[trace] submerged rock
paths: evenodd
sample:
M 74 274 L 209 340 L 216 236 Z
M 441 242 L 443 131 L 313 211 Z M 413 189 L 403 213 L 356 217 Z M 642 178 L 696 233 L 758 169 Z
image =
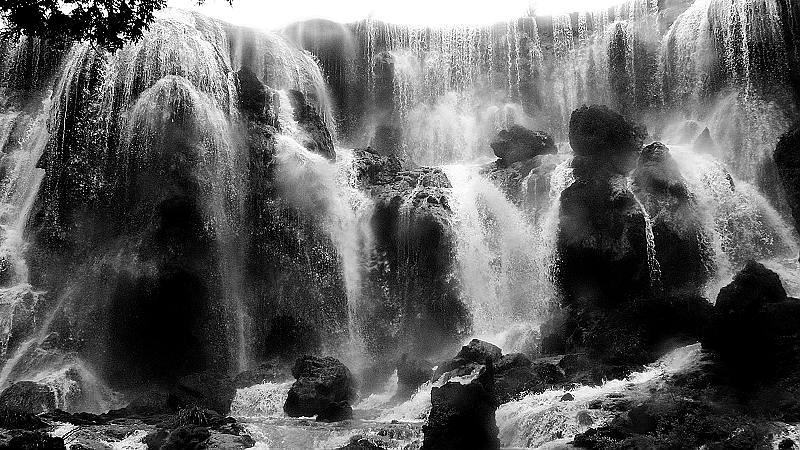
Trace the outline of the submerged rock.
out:
M 472 380 L 466 383 L 458 382 L 449 382 L 440 387 L 434 387 L 431 392 L 431 410 L 427 422 L 423 428 L 424 438 L 422 450 L 498 449 L 500 445 L 495 417 L 497 405 L 493 396 L 494 376 L 492 362 L 488 359 L 488 365 L 482 368 L 479 374 Z
M 512 125 L 510 128 L 502 130 L 492 139 L 490 145 L 493 150 L 495 155 L 505 164 L 509 164 L 529 159 L 539 155 L 557 153 L 557 148 L 555 144 L 555 140 L 549 135 L 540 131 L 533 131 L 518 125 Z
M 348 402 L 354 400 L 356 396 L 354 380 L 348 368 L 339 361 L 331 357 L 319 357 L 307 355 L 299 358 L 291 372 L 296 379 L 290 390 L 283 410 L 291 417 L 310 417 L 321 413 L 333 403 Z

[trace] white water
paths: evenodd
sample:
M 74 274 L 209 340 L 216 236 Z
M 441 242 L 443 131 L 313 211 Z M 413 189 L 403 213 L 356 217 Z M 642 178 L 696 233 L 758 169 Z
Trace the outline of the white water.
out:
M 610 394 L 621 394 L 630 399 L 643 399 L 650 395 L 649 390 L 657 387 L 670 376 L 687 370 L 699 361 L 701 351 L 699 343 L 674 350 L 641 372 L 637 372 L 622 380 L 611 380 L 599 386 L 579 386 L 569 391 L 575 399 L 571 401 L 561 401 L 561 397 L 566 393 L 562 390 L 552 390 L 537 394 L 531 394 L 519 400 L 501 405 L 496 414 L 497 423 L 500 429 L 499 437 L 503 446 L 533 448 L 548 444 L 566 444 L 577 434 L 589 428 L 578 423 L 577 414 L 582 411 L 593 419 L 593 427 L 599 426 L 612 418 L 612 414 L 601 410 L 590 410 L 586 407 L 590 401 L 602 398 Z
M 537 333 L 554 291 L 547 277 L 551 255 L 547 246 L 542 245 L 541 235 L 529 221 L 524 212 L 511 202 L 494 184 L 479 173 L 480 165 L 445 166 L 444 170 L 452 185 L 451 207 L 453 211 L 453 224 L 457 239 L 457 259 L 462 295 L 472 314 L 474 336 L 495 343 L 508 352 L 522 350 L 516 346 L 525 344 L 526 338 Z
M 797 269 L 798 239 L 795 231 L 753 186 L 731 175 L 722 163 L 706 152 L 700 153 L 686 146 L 669 146 L 670 151 L 696 200 L 704 217 L 707 234 L 712 237 L 711 248 L 717 268 L 715 276 L 707 288 L 707 297 L 713 301 L 722 286 L 727 285 L 746 260 L 753 259 L 764 263 L 779 273 L 790 295 L 797 295 L 800 282 L 800 273 Z
M 369 220 L 372 214 L 373 202 L 359 187 L 355 172 L 352 150 L 337 148 L 337 160 L 332 162 L 304 148 L 298 141 L 301 131 L 294 120 L 287 94 L 281 91 L 281 111 L 279 118 L 284 134 L 277 137 L 276 148 L 276 160 L 280 168 L 278 180 L 284 198 L 300 209 L 311 213 L 322 214 L 325 228 L 336 246 L 346 290 L 348 317 L 349 348 L 345 355 L 348 363 L 358 365 L 364 353 L 364 344 L 360 333 L 359 314 L 361 309 L 364 270 L 372 248 L 373 237 Z

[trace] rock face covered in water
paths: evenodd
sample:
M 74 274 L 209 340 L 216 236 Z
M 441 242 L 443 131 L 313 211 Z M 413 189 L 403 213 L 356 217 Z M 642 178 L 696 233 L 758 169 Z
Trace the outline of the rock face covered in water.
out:
M 661 284 L 668 294 L 698 294 L 711 275 L 711 267 L 709 243 L 710 237 L 706 236 L 699 208 L 676 164 L 670 155 L 667 147 L 660 143 L 654 143 L 644 148 L 639 159 L 636 169 L 633 173 L 633 191 L 642 203 L 652 221 L 655 255 L 659 264 Z
M 375 202 L 372 217 L 372 227 L 375 236 L 374 249 L 381 256 L 382 264 L 372 268 L 369 274 L 370 285 L 375 287 L 388 286 L 388 291 L 382 288 L 371 290 L 372 300 L 363 313 L 367 344 L 378 353 L 405 345 L 411 355 L 427 356 L 445 342 L 450 343 L 467 328 L 470 320 L 465 306 L 460 299 L 457 281 L 450 275 L 455 267 L 455 236 L 451 220 L 452 212 L 449 205 L 450 182 L 440 169 L 423 167 L 405 170 L 401 161 L 393 156 L 381 156 L 368 150 L 356 150 L 356 175 Z
M 298 359 L 291 373 L 296 379 L 290 390 L 283 410 L 291 417 L 302 417 L 315 416 L 324 412 L 328 417 L 341 416 L 331 407 L 336 405 L 336 409 L 346 409 L 346 405 L 338 406 L 342 402 L 349 403 L 355 399 L 356 392 L 353 378 L 348 368 L 333 357 L 318 357 L 306 355 Z
M 684 237 L 686 247 L 698 252 L 697 222 L 680 175 L 669 161 L 663 147 L 654 144 L 644 151 L 636 177 L 662 222 L 660 240 L 650 243 L 648 215 L 628 186 L 625 175 L 633 168 L 640 151 L 643 137 L 642 129 L 604 107 L 592 106 L 576 110 L 571 121 L 570 140 L 577 155 L 572 162 L 574 182 L 563 191 L 561 197 L 556 276 L 561 291 L 564 310 L 562 318 L 555 317 L 543 328 L 546 351 L 586 352 L 593 374 L 585 381 L 598 382 L 607 376 L 617 376 L 653 358 L 653 352 L 662 340 L 675 335 L 697 336 L 707 309 L 702 298 L 691 296 L 667 298 L 657 295 L 660 272 L 657 258 L 657 246 L 660 241 L 665 246 L 665 261 L 669 263 L 671 281 L 693 293 L 701 284 L 708 272 L 686 273 L 681 265 L 682 252 L 670 253 L 674 232 Z M 678 213 L 677 217 L 665 215 L 671 212 Z M 695 259 L 697 253 L 685 255 Z

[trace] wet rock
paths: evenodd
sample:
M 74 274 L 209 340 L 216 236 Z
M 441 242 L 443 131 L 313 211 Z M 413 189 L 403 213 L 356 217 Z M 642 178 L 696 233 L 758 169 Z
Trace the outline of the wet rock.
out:
M 571 147 L 576 155 L 592 158 L 607 169 L 615 173 L 625 174 L 632 170 L 647 134 L 646 129 L 642 126 L 630 122 L 624 117 L 605 106 L 593 105 L 580 107 L 572 113 L 569 126 L 569 139 Z
M 152 447 L 164 450 L 173 450 L 188 449 L 209 448 L 208 444 L 211 434 L 208 428 L 196 426 L 186 426 L 175 429 L 168 434 L 159 447 Z M 147 442 L 150 449 L 151 443 Z
M 55 410 L 57 406 L 57 401 L 54 392 L 47 386 L 30 381 L 21 381 L 11 385 L 0 394 L 0 410 L 9 410 L 32 414 L 38 414 Z
M 734 277 L 732 283 L 721 289 L 714 307 L 707 332 L 702 341 L 704 347 L 715 351 L 722 363 L 730 367 L 732 377 L 739 382 L 749 384 L 794 374 L 798 366 L 797 350 L 800 346 L 800 300 L 788 298 L 778 275 L 757 262 L 751 261 Z
M 494 375 L 491 360 L 488 360 L 489 364 L 469 383 L 449 382 L 440 387 L 434 387 L 431 392 L 431 410 L 426 424 L 423 428 L 424 438 L 422 450 L 463 449 L 484 449 L 489 450 L 499 448 L 498 431 L 495 418 L 496 405 L 493 394 Z
M 322 156 L 329 159 L 334 160 L 336 156 L 332 137 L 323 118 L 312 105 L 307 102 L 305 95 L 301 92 L 294 90 L 289 90 L 289 99 L 294 110 L 294 118 L 298 125 L 304 133 L 304 136 L 300 136 L 300 143 L 309 150 Z
M 0 441 L 0 449 L 17 450 L 66 450 L 63 438 L 57 437 L 52 437 L 46 433 L 35 431 L 24 431 L 16 433 L 8 440 L 4 442 Z
M 560 399 L 561 402 L 574 401 L 575 398 L 574 397 L 571 393 L 565 393 Z
M 774 154 L 774 160 L 786 194 L 787 199 L 793 215 L 796 229 L 800 232 L 800 122 L 780 138 L 776 147 Z
M 499 362 L 502 355 L 502 350 L 498 347 L 490 343 L 476 339 L 474 339 L 469 343 L 462 347 L 458 354 L 454 358 L 438 364 L 433 376 L 433 380 L 437 380 L 444 374 L 449 373 L 448 377 L 469 375 L 488 362 L 495 363 Z
M 619 177 L 605 178 L 599 176 L 594 178 L 580 178 L 564 190 L 561 196 L 558 248 L 560 256 L 558 271 L 559 282 L 568 299 L 568 303 L 580 303 L 585 302 L 618 304 L 646 292 L 650 286 L 650 271 L 648 256 L 645 218 L 634 195 L 627 187 L 626 179 Z M 590 162 L 583 160 L 572 163 L 584 165 Z
M 354 380 L 348 368 L 334 358 L 305 355 L 299 358 L 291 372 L 296 379 L 290 390 L 283 410 L 291 417 L 303 417 L 314 416 L 321 413 L 332 403 L 349 402 L 355 398 L 355 389 Z
M 493 344 L 476 339 L 472 339 L 466 346 L 463 346 L 455 358 L 483 364 L 487 361 L 497 364 L 500 360 L 502 356 L 502 350 Z
M 262 83 L 256 75 L 250 69 L 245 67 L 235 73 L 238 92 L 238 106 L 241 111 L 244 112 L 249 121 L 265 123 L 274 127 L 278 127 L 277 118 L 277 112 L 274 107 L 275 106 L 274 93 Z
M 371 227 L 374 232 L 374 252 L 382 257 L 380 263 L 372 266 L 369 272 L 369 296 L 372 300 L 362 313 L 363 319 L 362 325 L 367 346 L 375 354 L 384 354 L 387 350 L 403 348 L 411 354 L 423 356 L 433 354 L 444 345 L 453 345 L 461 339 L 460 332 L 467 328 L 470 321 L 469 314 L 461 300 L 457 281 L 451 276 L 456 265 L 455 252 L 456 241 L 450 205 L 451 185 L 442 169 L 422 167 L 405 170 L 401 161 L 393 156 L 383 157 L 365 150 L 355 152 L 358 180 L 363 183 L 374 203 Z
M 140 393 L 134 397 L 132 401 L 125 407 L 111 412 L 109 414 L 116 417 L 153 417 L 171 413 L 177 408 L 176 399 L 170 399 L 170 395 L 167 391 L 156 389 L 151 389 Z
M 581 426 L 590 426 L 595 422 L 591 415 L 588 411 L 579 411 L 576 416 L 577 423 Z
M 175 428 L 179 427 L 192 425 L 196 426 L 215 427 L 220 426 L 227 422 L 226 418 L 225 418 L 215 411 L 196 407 L 180 409 L 169 422 L 170 426 Z
M 357 436 L 352 438 L 348 444 L 336 450 L 385 450 L 384 448 L 370 441 L 359 436 Z
M 711 253 L 707 243 L 712 240 L 706 235 L 701 214 L 694 198 L 689 192 L 686 182 L 665 145 L 657 142 L 644 148 L 638 161 L 637 167 L 633 174 L 633 192 L 642 203 L 651 219 L 656 255 L 660 270 L 660 285 L 668 295 L 698 294 L 710 277 L 714 262 L 709 261 Z
M 11 409 L 0 409 L 0 428 L 11 429 L 30 430 L 30 431 L 49 427 L 48 425 L 35 415 L 27 412 L 23 412 L 19 410 Z
M 397 364 L 398 388 L 395 398 L 398 400 L 405 400 L 411 397 L 421 385 L 430 380 L 433 373 L 433 364 L 428 361 L 409 358 L 407 354 L 403 354 Z
M 176 386 L 171 392 L 171 396 L 179 407 L 185 408 L 194 406 L 206 409 L 210 409 L 222 414 L 228 413 L 236 392 L 233 381 L 226 375 L 204 372 L 188 375 L 180 378 Z
M 538 393 L 543 391 L 554 382 L 564 377 L 554 365 L 545 363 L 534 364 L 528 357 L 522 354 L 510 354 L 502 356 L 495 366 L 494 391 L 495 398 L 498 404 L 506 403 L 528 393 Z
M 512 125 L 510 128 L 502 130 L 492 139 L 490 145 L 496 155 L 504 164 L 508 164 L 529 159 L 542 154 L 553 154 L 557 153 L 557 149 L 554 138 L 543 132 L 530 130 L 518 125 Z
M 327 405 L 317 416 L 316 420 L 319 422 L 340 422 L 345 420 L 349 420 L 353 418 L 353 410 L 347 401 L 342 401 L 338 402 L 333 402 Z

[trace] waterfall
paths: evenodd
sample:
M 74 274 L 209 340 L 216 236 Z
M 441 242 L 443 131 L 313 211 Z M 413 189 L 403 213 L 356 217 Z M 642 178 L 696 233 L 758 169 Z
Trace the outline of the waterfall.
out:
M 453 186 L 451 204 L 454 226 L 458 240 L 457 257 L 464 300 L 470 307 L 473 319 L 473 335 L 497 344 L 507 351 L 522 350 L 514 346 L 524 346 L 544 317 L 553 293 L 547 277 L 551 256 L 541 233 L 532 226 L 526 215 L 493 184 L 479 173 L 479 166 L 446 166 L 444 170 Z
M 634 194 L 633 196 L 643 216 L 645 223 L 645 232 L 647 248 L 647 254 L 650 282 L 651 288 L 657 291 L 661 288 L 661 270 L 659 262 L 657 258 L 654 232 L 653 231 L 653 222 L 647 210 L 640 200 Z M 627 182 L 629 191 L 633 192 L 633 179 L 628 177 Z
M 799 277 L 795 267 L 799 247 L 796 233 L 762 195 L 751 185 L 733 176 L 721 162 L 708 154 L 697 152 L 685 146 L 670 146 L 670 151 L 678 165 L 702 211 L 706 216 L 704 221 L 707 232 L 713 239 L 711 248 L 714 253 L 713 258 L 718 267 L 715 279 L 708 286 L 707 298 L 714 299 L 720 288 L 728 284 L 739 267 L 750 259 L 765 261 L 785 275 L 787 284 L 796 285 Z
M 364 344 L 360 331 L 359 315 L 362 310 L 363 277 L 366 263 L 370 255 L 373 239 L 369 221 L 372 214 L 372 201 L 360 188 L 354 169 L 354 158 L 351 150 L 337 148 L 337 160 L 333 163 L 307 150 L 297 142 L 298 133 L 302 133 L 295 122 L 287 94 L 281 90 L 281 112 L 279 118 L 284 134 L 278 137 L 276 149 L 276 160 L 280 168 L 278 179 L 284 197 L 300 209 L 321 213 L 325 228 L 336 246 L 346 291 L 347 302 L 349 345 L 346 356 L 353 363 L 358 363 L 364 352 Z

